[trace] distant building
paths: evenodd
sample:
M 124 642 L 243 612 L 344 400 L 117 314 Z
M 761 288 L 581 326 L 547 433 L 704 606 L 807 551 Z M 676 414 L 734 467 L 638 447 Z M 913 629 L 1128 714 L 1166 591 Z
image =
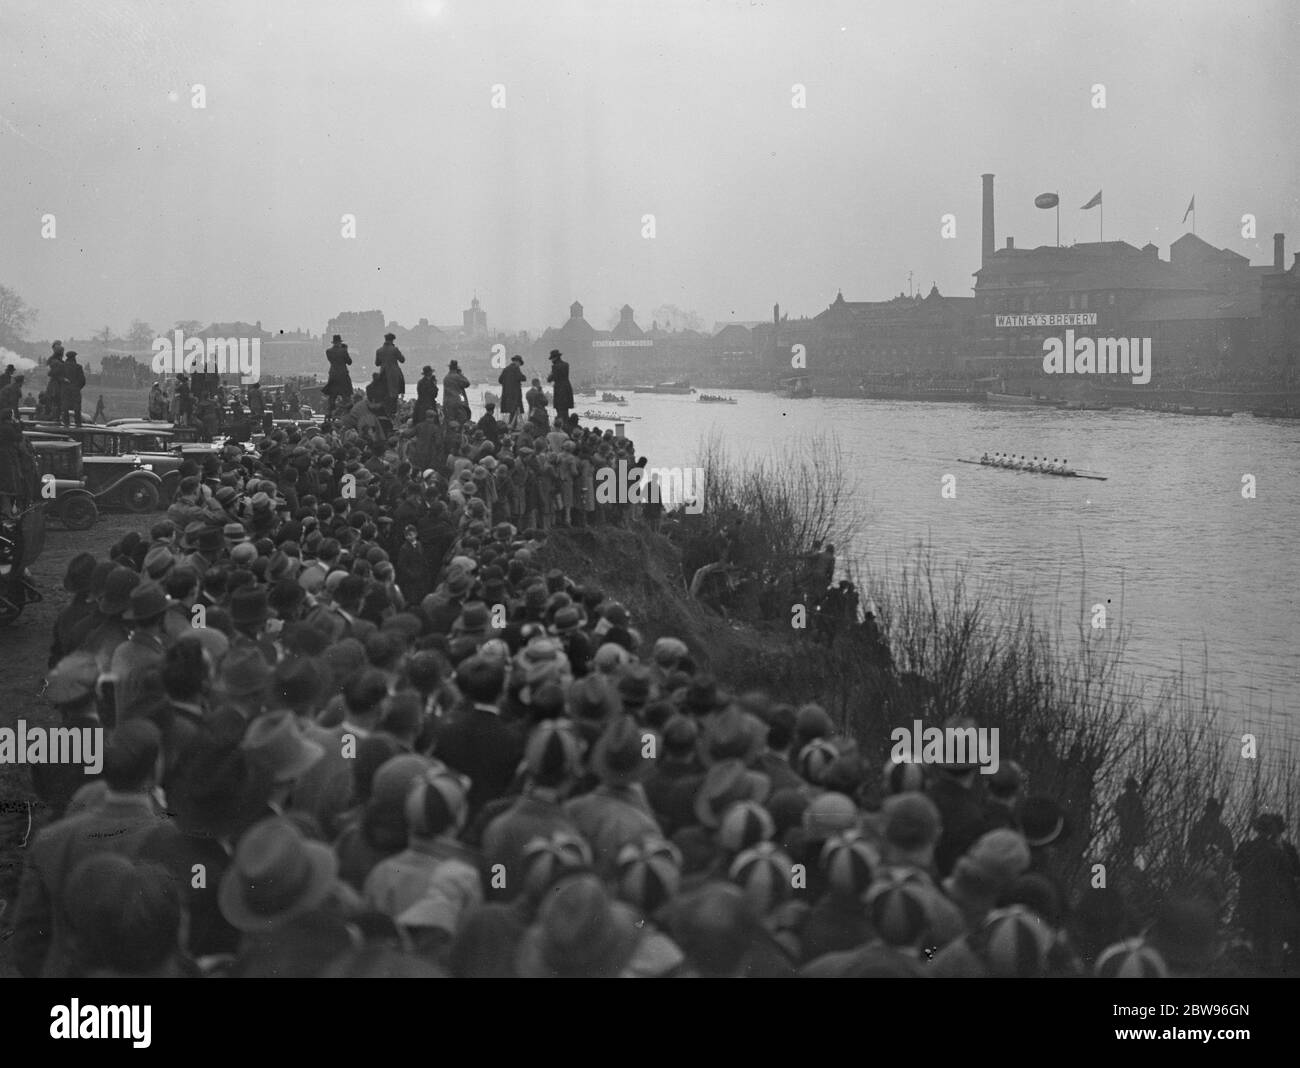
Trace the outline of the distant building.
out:
M 1274 234 L 1274 258 L 1273 269 L 1261 278 L 1261 308 L 1264 358 L 1271 369 L 1295 371 L 1300 363 L 1300 254 L 1295 254 L 1289 271 L 1284 265 L 1284 234 Z
M 198 332 L 195 336 L 206 338 L 257 338 L 263 341 L 270 341 L 276 336 L 262 328 L 262 324 L 260 320 L 252 324 L 241 321 L 236 321 L 224 323 L 214 322 Z
M 437 327 L 431 324 L 427 318 L 421 318 L 415 326 L 407 328 L 393 320 L 388 323 L 385 332 L 395 334 L 395 344 L 404 351 L 407 349 L 431 352 L 442 347 L 447 341 L 446 335 Z
M 608 332 L 599 332 L 585 320 L 583 305 L 576 300 L 570 305 L 569 317 L 560 328 L 547 328 L 533 345 L 534 366 L 544 366 L 549 353 L 552 349 L 559 349 L 570 363 L 575 359 L 581 360 L 584 368 L 590 367 L 594 341 L 610 339 Z
M 827 310 L 813 318 L 818 337 L 818 370 L 835 372 L 922 371 L 950 370 L 955 366 L 968 342 L 970 322 L 973 312 L 974 298 L 943 297 L 934 285 L 926 297 L 900 295 L 888 301 L 847 302 L 841 292 Z
M 754 327 L 752 331 L 757 361 L 763 368 L 780 376 L 790 374 L 792 370 L 791 362 L 796 352 L 796 346 L 803 345 L 805 359 L 820 352 L 822 343 L 822 325 L 805 316 L 791 320 L 787 314 L 782 315 L 779 304 L 774 305 L 772 322 Z
M 478 298 L 474 296 L 471 302 L 471 306 L 462 313 L 464 333 L 470 337 L 485 337 L 487 333 L 487 324 L 486 313 L 481 307 Z
M 1045 246 L 1019 250 L 1009 236 L 1003 249 L 993 250 L 993 175 L 984 175 L 984 244 L 981 268 L 976 272 L 974 344 L 962 361 L 972 366 L 1007 371 L 1041 369 L 1044 341 L 1071 328 L 1077 337 L 1151 337 L 1153 382 L 1169 372 L 1258 368 L 1288 347 L 1285 338 L 1297 336 L 1281 312 L 1286 303 L 1280 262 L 1268 267 L 1253 267 L 1247 258 L 1227 248 L 1216 248 L 1190 232 L 1171 243 L 1169 260 L 1161 260 L 1157 246 L 1148 243 L 1140 249 L 1124 241 L 1086 242 L 1067 247 Z M 1272 293 L 1273 343 L 1267 344 L 1262 295 Z
M 642 340 L 646 338 L 646 334 L 636 323 L 634 319 L 634 312 L 631 306 L 625 304 L 620 310 L 620 319 L 609 335 L 610 339 L 635 340 Z
M 620 309 L 619 320 L 612 330 L 598 331 L 586 320 L 582 303 L 575 300 L 569 310 L 569 316 L 563 326 L 548 328 L 532 346 L 529 370 L 535 374 L 545 366 L 551 349 L 559 349 L 570 364 L 576 380 L 583 383 L 604 381 L 631 384 L 692 376 L 713 370 L 718 365 L 718 347 L 713 337 L 694 330 L 666 331 L 654 323 L 648 332 L 636 323 L 634 309 L 626 304 Z M 752 342 L 747 349 L 743 345 L 738 351 L 752 352 Z
M 324 334 L 324 340 L 328 346 L 335 334 L 340 335 L 351 351 L 356 352 L 368 350 L 372 352 L 383 344 L 383 336 L 386 331 L 384 314 L 379 309 L 362 312 L 342 312 L 329 321 Z
M 745 371 L 754 368 L 756 357 L 753 324 L 730 323 L 732 324 L 715 324 L 715 332 L 712 339 L 715 360 L 719 367 L 725 370 Z
M 856 384 L 866 375 L 880 373 L 940 373 L 954 369 L 970 345 L 974 313 L 974 298 L 942 296 L 934 285 L 927 296 L 902 294 L 885 301 L 846 301 L 841 291 L 826 309 L 814 317 L 792 320 L 783 316 L 753 329 L 754 346 L 760 363 L 772 373 L 789 374 L 797 346 L 802 345 L 808 371 L 814 378 L 842 379 Z

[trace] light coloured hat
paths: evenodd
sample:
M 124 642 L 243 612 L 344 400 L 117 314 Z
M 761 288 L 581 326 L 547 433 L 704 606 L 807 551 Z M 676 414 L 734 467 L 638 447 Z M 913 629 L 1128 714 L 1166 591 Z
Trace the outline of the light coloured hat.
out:
M 159 580 L 165 577 L 175 565 L 175 557 L 169 550 L 160 545 L 149 550 L 145 556 L 143 568 L 146 575 L 151 579 Z

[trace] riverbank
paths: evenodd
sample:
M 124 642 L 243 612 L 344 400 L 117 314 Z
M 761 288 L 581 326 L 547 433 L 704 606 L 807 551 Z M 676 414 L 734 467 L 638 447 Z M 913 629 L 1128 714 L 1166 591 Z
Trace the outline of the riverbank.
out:
M 555 532 L 539 556 L 546 566 L 585 569 L 606 593 L 626 605 L 647 643 L 667 634 L 684 639 L 701 665 L 731 692 L 765 691 L 772 700 L 818 704 L 829 712 L 838 732 L 854 739 L 868 782 L 878 782 L 893 729 L 921 720 L 934 725 L 960 717 L 1000 734 L 1003 760 L 1015 763 L 1027 794 L 1050 795 L 1060 807 L 1071 834 L 1057 861 L 1066 886 L 1077 902 L 1100 886 L 1119 890 L 1136 915 L 1150 918 L 1171 896 L 1208 887 L 1220 900 L 1224 943 L 1231 941 L 1236 882 L 1225 859 L 1208 867 L 1187 853 L 1188 835 L 1210 796 L 1223 802 L 1223 820 L 1237 844 L 1249 837 L 1251 822 L 1261 809 L 1276 809 L 1295 827 L 1290 784 L 1300 778 L 1300 747 L 1270 733 L 1265 747 L 1244 756 L 1239 722 L 1209 697 L 1204 681 L 1185 674 L 1150 693 L 1129 675 L 1123 635 L 1092 642 L 1042 625 L 1027 609 L 1007 614 L 989 598 L 989 585 L 958 563 L 941 579 L 938 564 L 925 559 L 864 583 L 892 652 L 893 670 L 870 664 L 862 645 L 852 640 L 814 641 L 812 628 L 721 617 L 687 595 L 681 539 L 631 530 Z M 1140 782 L 1146 817 L 1146 841 L 1134 855 L 1123 852 L 1114 804 L 1128 776 Z

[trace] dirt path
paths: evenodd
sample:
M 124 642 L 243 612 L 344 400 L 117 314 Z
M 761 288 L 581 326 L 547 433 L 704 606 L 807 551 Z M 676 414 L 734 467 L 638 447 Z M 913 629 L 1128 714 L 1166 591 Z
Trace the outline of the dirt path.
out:
M 54 522 L 47 529 L 44 551 L 31 570 L 44 599 L 27 607 L 15 623 L 0 628 L 0 727 L 13 727 L 20 718 L 39 725 L 54 722 L 54 711 L 39 695 L 46 671 L 54 620 L 70 598 L 61 585 L 67 564 L 78 552 L 87 551 L 105 558 L 112 543 L 133 529 L 145 536 L 158 515 L 140 516 L 105 514 L 91 530 L 79 532 L 64 531 Z M 0 763 L 0 902 L 10 902 L 0 914 L 0 978 L 15 975 L 9 957 L 13 905 L 23 861 L 22 845 L 31 827 L 43 823 L 26 767 Z

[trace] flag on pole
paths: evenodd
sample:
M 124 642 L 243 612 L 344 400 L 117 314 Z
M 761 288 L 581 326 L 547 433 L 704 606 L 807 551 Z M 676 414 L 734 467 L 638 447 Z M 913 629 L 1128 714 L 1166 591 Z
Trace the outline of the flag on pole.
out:
M 1080 210 L 1087 210 L 1102 204 L 1102 191 L 1099 191 L 1094 197 L 1085 204 L 1084 204 Z
M 1181 222 L 1186 222 L 1189 215 L 1194 212 L 1195 204 L 1195 197 L 1193 195 Z

